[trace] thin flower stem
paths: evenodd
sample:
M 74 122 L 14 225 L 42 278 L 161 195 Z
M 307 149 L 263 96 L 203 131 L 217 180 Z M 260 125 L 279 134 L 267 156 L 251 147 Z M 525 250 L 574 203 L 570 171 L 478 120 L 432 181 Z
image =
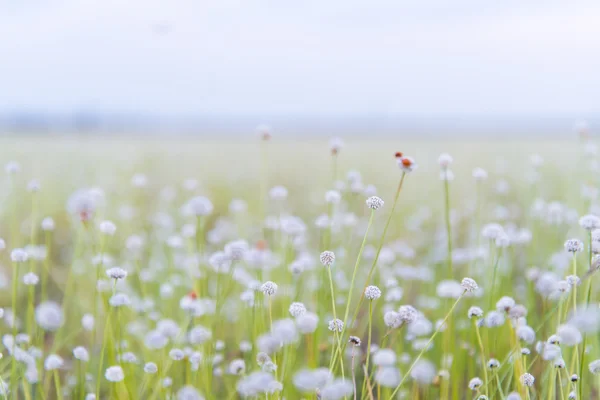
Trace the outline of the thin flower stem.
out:
M 444 318 L 442 322 L 437 328 L 432 335 L 429 340 L 418 355 L 404 375 L 404 376 L 393 392 L 389 398 L 389 400 L 392 400 L 402 385 L 406 380 L 413 368 L 423 355 L 436 336 L 439 332 L 441 328 L 452 313 L 455 308 L 463 297 L 466 291 L 459 296 L 448 312 Z
M 449 183 L 448 179 L 444 179 L 444 188 L 445 200 L 444 204 L 445 208 L 445 221 L 447 237 L 447 264 L 448 272 L 450 279 L 453 277 L 453 271 L 452 248 L 452 232 L 450 216 L 450 202 L 449 187 Z
M 486 383 L 489 382 L 488 378 L 486 360 L 485 356 L 483 343 L 481 337 L 479 327 L 477 321 L 478 320 L 474 320 L 474 325 L 478 342 L 478 343 L 480 350 L 481 361 L 484 374 L 484 380 Z M 489 398 L 489 390 L 486 385 L 485 395 L 486 394 Z

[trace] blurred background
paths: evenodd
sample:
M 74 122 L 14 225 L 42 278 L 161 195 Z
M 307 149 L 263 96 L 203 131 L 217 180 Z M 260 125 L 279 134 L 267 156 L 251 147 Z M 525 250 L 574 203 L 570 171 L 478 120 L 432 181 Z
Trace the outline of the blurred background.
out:
M 0 134 L 187 135 L 222 136 L 248 134 L 259 123 L 268 123 L 279 136 L 297 137 L 342 135 L 373 136 L 440 137 L 462 135 L 466 137 L 560 137 L 582 127 L 600 125 L 600 1 L 519 1 L 485 2 L 474 0 L 445 1 L 353 0 L 309 1 L 147 0 L 105 1 L 73 0 L 0 0 Z

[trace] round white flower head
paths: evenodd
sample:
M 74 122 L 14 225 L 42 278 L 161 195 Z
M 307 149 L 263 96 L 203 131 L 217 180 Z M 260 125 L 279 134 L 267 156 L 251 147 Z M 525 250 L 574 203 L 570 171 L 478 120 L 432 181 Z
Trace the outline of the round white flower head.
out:
M 116 294 L 112 296 L 109 300 L 109 304 L 114 307 L 129 306 L 131 303 L 131 301 L 127 295 L 123 293 L 116 293 Z
M 502 226 L 496 223 L 490 223 L 485 225 L 482 229 L 481 234 L 484 238 L 488 239 L 493 240 L 495 241 L 500 235 L 504 234 L 504 230 Z
M 582 335 L 578 328 L 573 325 L 569 324 L 560 325 L 557 329 L 557 334 L 561 339 L 561 344 L 568 346 L 574 346 L 580 343 L 583 339 Z
M 473 170 L 472 175 L 475 180 L 480 182 L 486 180 L 488 176 L 487 172 L 483 169 L 478 167 Z
M 87 395 L 86 393 L 85 400 L 96 400 L 96 395 L 93 393 L 88 393 Z
M 278 285 L 275 283 L 271 281 L 267 281 L 261 285 L 260 290 L 266 295 L 270 296 L 275 295 L 278 289 Z
M 524 373 L 524 374 L 520 376 L 520 382 L 525 386 L 529 387 L 533 386 L 533 385 L 535 381 L 535 377 L 532 375 L 528 373 Z
M 153 362 L 147 362 L 144 366 L 144 372 L 150 374 L 155 374 L 158 370 L 157 364 Z
M 468 318 L 470 319 L 474 318 L 478 319 L 482 318 L 484 313 L 482 309 L 481 308 L 476 306 L 473 306 L 469 308 L 468 313 Z
M 478 286 L 475 280 L 471 279 L 472 278 L 464 277 L 461 283 L 461 287 L 467 292 L 473 292 L 478 289 Z
M 197 216 L 206 216 L 212 213 L 214 207 L 212 203 L 208 198 L 202 196 L 198 196 L 189 200 L 185 206 L 186 210 L 191 214 Z
M 16 263 L 23 263 L 27 261 L 28 259 L 28 254 L 25 250 L 20 248 L 16 248 L 11 251 L 11 260 Z
M 399 327 L 402 323 L 402 321 L 398 312 L 392 310 L 388 311 L 384 314 L 384 321 L 385 325 L 391 328 L 395 328 Z
M 354 345 L 355 346 L 360 346 L 361 344 L 361 339 L 359 337 L 355 336 L 350 336 L 348 342 Z
M 382 293 L 380 289 L 376 286 L 371 285 L 366 287 L 364 293 L 365 297 L 369 300 L 374 300 L 380 298 Z
M 37 323 L 43 330 L 50 331 L 56 331 L 62 326 L 64 321 L 62 309 L 60 305 L 54 302 L 50 301 L 45 302 L 41 303 L 36 307 L 35 314 L 35 318 Z
M 517 320 L 517 319 L 525 317 L 527 314 L 527 310 L 525 306 L 518 304 L 517 304 L 510 309 L 508 313 L 510 318 Z
M 84 314 L 81 321 L 82 326 L 85 330 L 89 331 L 93 330 L 95 322 L 94 317 L 92 314 Z
M 119 382 L 123 380 L 125 376 L 124 377 L 124 372 L 121 366 L 111 366 L 106 369 L 105 373 L 105 377 L 108 381 L 113 382 Z
M 522 400 L 522 399 L 519 393 L 517 392 L 511 392 L 506 396 L 506 400 Z
M 600 358 L 589 363 L 588 367 L 590 372 L 593 374 L 600 374 Z
M 335 259 L 335 254 L 331 251 L 323 251 L 320 255 L 320 261 L 323 265 L 328 267 L 332 265 L 334 263 Z
M 584 216 L 579 219 L 579 225 L 583 228 L 589 231 L 595 230 L 600 228 L 600 218 L 594 215 L 589 214 Z
M 468 384 L 469 389 L 473 390 L 474 391 L 478 389 L 483 383 L 481 379 L 477 377 L 475 377 L 470 380 Z
M 126 278 L 128 274 L 126 273 L 128 272 L 123 269 L 118 267 L 114 267 L 107 270 L 106 273 L 109 278 L 117 280 Z
M 242 359 L 235 359 L 230 362 L 228 369 L 229 373 L 235 375 L 241 375 L 245 373 L 246 369 L 245 361 Z
M 571 382 L 577 382 L 579 380 L 579 376 L 576 374 L 572 374 L 570 378 Z
M 54 354 L 50 354 L 46 359 L 44 363 L 44 368 L 48 371 L 55 370 L 61 368 L 64 364 L 64 360 L 59 356 Z
M 515 306 L 515 301 L 512 297 L 506 296 L 501 297 L 496 304 L 496 309 L 499 311 L 509 312 L 511 308 Z
M 26 285 L 37 285 L 38 281 L 39 283 L 39 278 L 35 273 L 31 272 L 29 272 L 23 276 L 23 283 Z
M 47 231 L 53 231 L 55 228 L 55 224 L 54 220 L 50 217 L 46 217 L 42 220 L 41 225 L 42 230 Z
M 113 236 L 115 234 L 116 230 L 117 229 L 115 224 L 111 221 L 106 220 L 101 222 L 100 221 L 99 228 L 100 232 L 104 234 L 109 236 Z
M 344 144 L 343 140 L 339 137 L 333 137 L 332 139 L 331 137 L 329 144 L 330 150 L 332 155 L 334 155 L 338 154 L 341 149 L 343 148 Z
M 453 157 L 446 153 L 442 153 L 438 158 L 438 163 L 442 169 L 444 169 L 448 168 L 451 163 L 453 162 Z
M 413 171 L 417 168 L 417 164 L 413 158 L 412 157 L 404 156 L 400 156 L 402 157 L 397 157 L 397 163 L 399 167 L 403 172 L 408 173 L 412 172 Z
M 262 140 L 268 141 L 272 136 L 272 131 L 271 127 L 265 124 L 260 124 L 255 128 L 255 132 L 259 135 Z
M 300 302 L 294 302 L 292 303 L 291 303 L 289 308 L 289 312 L 292 317 L 296 318 L 303 315 L 307 312 L 306 308 L 304 304 Z
M 341 200 L 341 194 L 336 190 L 328 190 L 325 194 L 325 201 L 330 204 L 338 204 Z
M 402 323 L 409 324 L 413 323 L 417 318 L 418 316 L 418 312 L 413 306 L 409 305 L 403 305 L 399 307 L 397 314 L 399 319 Z
M 584 247 L 583 243 L 580 240 L 576 239 L 569 239 L 564 243 L 564 247 L 567 252 L 575 253 L 583 251 Z
M 373 364 L 379 366 L 393 366 L 396 362 L 396 354 L 392 349 L 380 349 L 374 354 L 373 359 Z
M 5 170 L 7 174 L 12 175 L 18 173 L 20 170 L 21 169 L 20 164 L 14 161 L 9 161 L 5 166 Z
M 499 367 L 500 366 L 500 362 L 496 359 L 495 358 L 491 358 L 488 362 L 487 365 L 489 369 L 494 369 Z
M 27 191 L 31 193 L 36 193 L 40 191 L 41 187 L 40 182 L 36 180 L 32 180 L 28 182 L 27 187 Z
M 269 197 L 274 200 L 283 200 L 287 198 L 288 196 L 288 191 L 286 187 L 280 185 L 272 187 L 269 191 Z
M 319 318 L 315 313 L 308 312 L 296 318 L 296 324 L 299 331 L 303 334 L 307 334 L 312 333 L 316 330 L 318 326 Z
M 374 196 L 370 196 L 366 201 L 367 206 L 370 208 L 374 210 L 378 210 L 379 208 L 383 207 L 384 203 L 384 202 L 380 197 Z
M 80 346 L 73 348 L 73 354 L 76 359 L 86 362 L 89 361 L 89 354 L 86 348 L 81 346 Z
M 329 321 L 328 325 L 328 329 L 331 331 L 336 332 L 334 331 L 340 332 L 342 331 L 344 323 L 339 319 L 333 319 Z
M 176 348 L 169 350 L 169 357 L 174 360 L 176 361 L 180 361 L 181 360 L 185 357 L 185 353 L 180 349 Z

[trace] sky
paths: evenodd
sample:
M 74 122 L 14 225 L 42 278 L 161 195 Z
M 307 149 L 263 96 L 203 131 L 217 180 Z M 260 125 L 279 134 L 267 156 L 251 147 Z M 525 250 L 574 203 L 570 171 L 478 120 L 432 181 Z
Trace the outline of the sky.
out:
M 78 110 L 165 115 L 405 115 L 527 115 L 562 114 L 577 117 L 600 113 L 600 2 L 594 1 L 371 0 L 288 1 L 214 0 L 18 0 L 0 0 L 0 112 L 27 110 L 70 112 Z

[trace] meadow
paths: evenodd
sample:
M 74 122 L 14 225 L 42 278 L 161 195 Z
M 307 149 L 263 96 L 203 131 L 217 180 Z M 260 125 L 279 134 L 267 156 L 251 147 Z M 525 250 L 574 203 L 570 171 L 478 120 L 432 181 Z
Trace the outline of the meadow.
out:
M 571 133 L 554 140 L 480 139 L 432 140 L 358 137 L 309 139 L 282 138 L 264 129 L 239 138 L 0 137 L 0 158 L 6 170 L 0 181 L 0 297 L 3 356 L 0 360 L 0 399 L 211 399 L 364 399 L 503 399 L 600 399 L 600 316 L 596 253 L 600 251 L 599 153 L 594 140 Z

